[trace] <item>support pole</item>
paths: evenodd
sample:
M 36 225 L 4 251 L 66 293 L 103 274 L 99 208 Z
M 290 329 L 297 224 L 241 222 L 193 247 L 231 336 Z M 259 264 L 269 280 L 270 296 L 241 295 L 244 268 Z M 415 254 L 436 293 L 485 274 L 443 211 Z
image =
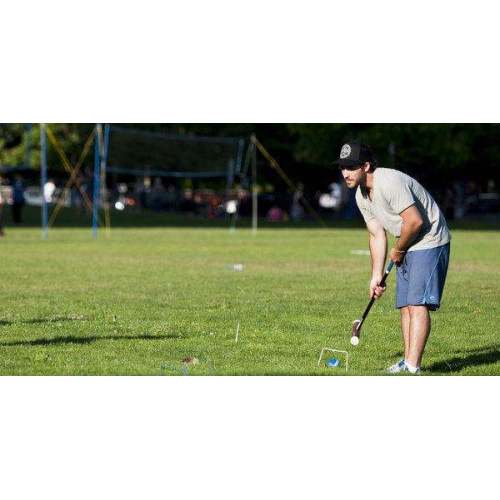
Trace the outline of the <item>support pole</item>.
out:
M 297 191 L 297 187 L 290 179 L 276 161 L 259 141 L 254 134 L 251 139 L 253 144 L 257 148 L 264 158 L 268 161 L 270 166 L 276 171 L 285 182 L 288 186 L 292 192 Z M 326 228 L 328 226 L 318 213 L 310 204 L 304 196 L 302 196 L 302 202 L 305 208 Z
M 244 179 L 247 174 L 248 166 L 248 154 L 249 150 L 247 150 L 247 154 L 245 156 L 245 172 L 242 171 L 243 164 L 243 160 L 245 144 L 245 140 L 241 138 L 238 142 L 236 159 L 236 163 L 233 180 L 234 183 L 234 177 L 238 176 L 244 183 Z M 231 221 L 230 232 L 235 232 L 238 218 L 239 214 L 240 205 L 238 196 L 236 196 L 236 211 L 231 217 Z M 250 143 L 249 148 L 253 147 Z
M 234 177 L 236 168 L 236 162 L 234 158 L 231 158 L 229 162 L 228 168 L 226 188 L 225 199 L 225 204 L 224 202 L 225 210 L 225 217 L 227 221 L 229 218 L 229 232 L 231 233 L 235 231 L 236 213 L 228 212 L 229 202 L 233 201 L 231 196 L 232 191 L 234 186 Z M 236 204 L 236 199 L 234 201 Z
M 96 239 L 97 238 L 98 226 L 99 202 L 100 200 L 100 157 L 99 132 L 102 125 L 98 124 L 95 129 L 94 136 L 94 173 L 93 198 L 92 202 L 93 214 L 92 228 L 93 236 Z
M 110 212 L 110 208 L 109 197 L 107 191 L 106 176 L 107 178 L 107 166 L 109 146 L 110 125 L 105 123 L 104 130 L 104 135 L 102 147 L 101 152 L 101 174 L 103 194 L 103 198 L 105 205 L 105 215 L 106 233 L 106 237 L 109 238 L 111 229 Z
M 41 175 L 40 180 L 42 217 L 42 238 L 47 240 L 48 236 L 48 211 L 47 202 L 45 196 L 45 186 L 47 183 L 47 149 L 46 124 L 40 124 L 40 134 L 41 160 L 40 169 Z
M 252 232 L 255 236 L 257 234 L 258 222 L 258 199 L 257 176 L 257 153 L 255 144 L 253 142 L 252 155 L 251 159 L 252 163 Z M 252 140 L 254 137 L 252 135 Z

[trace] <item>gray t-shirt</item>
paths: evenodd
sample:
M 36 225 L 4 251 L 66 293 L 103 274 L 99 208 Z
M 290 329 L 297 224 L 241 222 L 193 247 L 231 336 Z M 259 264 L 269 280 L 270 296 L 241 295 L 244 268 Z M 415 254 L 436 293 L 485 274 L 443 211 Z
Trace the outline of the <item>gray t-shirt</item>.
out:
M 397 170 L 384 168 L 377 168 L 373 173 L 373 179 L 372 200 L 367 196 L 365 190 L 359 186 L 356 192 L 356 201 L 366 223 L 375 218 L 384 228 L 395 237 L 399 237 L 403 220 L 399 214 L 412 205 L 416 206 L 422 217 L 424 224 L 420 234 L 409 249 L 409 251 L 428 249 L 440 246 L 449 242 L 451 238 L 446 221 L 436 202 L 420 183 L 411 177 Z

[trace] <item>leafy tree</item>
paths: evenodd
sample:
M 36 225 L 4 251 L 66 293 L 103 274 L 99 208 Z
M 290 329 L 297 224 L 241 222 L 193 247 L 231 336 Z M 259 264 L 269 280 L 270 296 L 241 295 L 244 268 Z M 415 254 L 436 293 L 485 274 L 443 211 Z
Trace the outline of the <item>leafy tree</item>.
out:
M 294 181 L 326 183 L 331 174 L 332 161 L 337 158 L 343 142 L 354 139 L 362 140 L 372 145 L 382 166 L 395 167 L 417 177 L 431 186 L 439 187 L 454 180 L 472 179 L 485 185 L 492 179 L 500 187 L 500 170 L 497 166 L 500 156 L 500 125 L 495 124 L 245 124 L 127 124 L 123 126 L 151 131 L 193 135 L 248 137 L 254 132 Z M 21 124 L 2 124 L 0 128 L 0 166 L 20 166 L 25 164 L 27 139 L 26 127 Z M 88 124 L 51 124 L 51 128 L 72 164 L 76 163 L 86 139 L 93 126 Z M 32 151 L 29 165 L 37 170 L 40 163 L 39 138 L 39 126 L 34 124 L 31 135 Z M 259 157 L 259 170 L 261 179 L 283 187 L 283 183 L 274 171 L 265 167 L 265 161 Z M 54 170 L 62 170 L 61 161 L 53 147 L 49 147 L 49 167 Z M 92 165 L 93 156 L 89 155 L 86 165 Z

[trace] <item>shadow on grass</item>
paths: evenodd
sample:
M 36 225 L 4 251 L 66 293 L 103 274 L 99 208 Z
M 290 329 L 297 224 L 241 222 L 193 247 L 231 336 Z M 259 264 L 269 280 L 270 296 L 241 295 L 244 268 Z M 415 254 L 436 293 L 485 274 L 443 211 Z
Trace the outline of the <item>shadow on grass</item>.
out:
M 70 316 L 66 317 L 62 317 L 40 318 L 36 318 L 24 320 L 0 320 L 0 326 L 9 326 L 15 324 L 36 324 L 51 323 L 55 323 L 67 321 L 83 321 L 87 319 L 83 317 L 72 317 Z
M 49 346 L 67 344 L 89 344 L 97 341 L 108 340 L 154 340 L 177 339 L 184 338 L 180 335 L 173 334 L 159 335 L 151 335 L 145 334 L 143 335 L 139 335 L 127 336 L 123 335 L 101 336 L 66 336 L 51 338 L 42 338 L 31 340 L 8 342 L 0 342 L 0 347 L 25 346 Z
M 449 359 L 434 363 L 427 368 L 426 371 L 446 373 L 453 372 L 458 372 L 466 368 L 476 366 L 490 365 L 495 363 L 500 362 L 500 346 L 496 345 L 488 348 L 479 349 L 474 351 L 469 351 L 469 354 L 464 357 L 454 357 Z

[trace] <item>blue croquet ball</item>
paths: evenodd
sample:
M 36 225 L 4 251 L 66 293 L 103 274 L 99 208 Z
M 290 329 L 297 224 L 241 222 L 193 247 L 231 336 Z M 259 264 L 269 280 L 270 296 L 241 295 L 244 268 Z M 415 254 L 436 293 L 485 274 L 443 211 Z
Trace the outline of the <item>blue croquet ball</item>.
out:
M 331 368 L 335 367 L 339 367 L 340 363 L 339 359 L 335 358 L 331 358 L 326 361 L 326 366 Z

